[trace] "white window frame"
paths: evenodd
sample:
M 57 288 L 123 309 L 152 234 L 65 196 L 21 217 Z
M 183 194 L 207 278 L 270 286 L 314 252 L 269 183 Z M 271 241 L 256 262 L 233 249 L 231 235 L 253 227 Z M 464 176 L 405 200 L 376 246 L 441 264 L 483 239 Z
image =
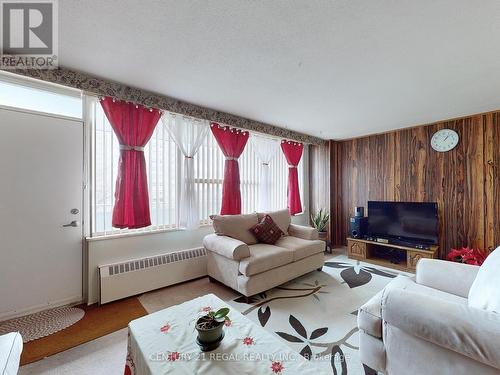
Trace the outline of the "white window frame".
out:
M 74 116 L 62 115 L 57 113 L 46 111 L 35 110 L 23 107 L 6 105 L 0 104 L 0 107 L 8 109 L 19 110 L 28 113 L 39 114 L 51 116 L 64 119 L 78 120 L 79 121 L 85 120 L 85 99 L 82 91 L 81 90 L 49 82 L 42 81 L 30 77 L 20 76 L 20 75 L 4 71 L 0 71 L 0 81 L 10 84 L 24 87 L 40 91 L 76 98 L 82 100 L 82 107 L 81 116 Z
M 200 227 L 211 225 L 210 214 L 219 214 L 223 180 L 224 157 L 210 131 L 195 158 L 195 185 L 200 189 L 198 195 L 198 201 L 200 212 Z M 176 207 L 175 222 L 164 225 L 152 225 L 146 228 L 134 229 L 120 229 L 114 228 L 110 230 L 100 231 L 95 228 L 96 211 L 97 207 L 95 186 L 96 180 L 96 126 L 92 106 L 99 105 L 98 98 L 88 100 L 87 110 L 91 131 L 90 140 L 90 165 L 91 187 L 90 192 L 91 211 L 90 238 L 95 239 L 163 232 L 169 231 L 182 230 L 179 226 L 179 206 L 181 183 L 181 172 L 183 156 L 172 140 L 171 142 L 176 148 L 176 188 L 174 193 L 169 190 L 170 197 L 169 202 L 172 198 L 177 202 Z M 249 140 L 240 158 L 240 172 L 242 199 L 242 213 L 255 212 L 257 205 L 257 196 L 260 171 L 260 162 L 252 149 L 253 146 Z M 279 182 L 282 189 L 282 207 L 275 208 L 286 208 L 286 187 L 288 170 L 284 156 L 279 145 L 281 138 L 263 135 L 277 140 L 277 152 L 271 163 L 271 171 L 275 173 L 279 170 L 283 172 Z M 303 212 L 299 216 L 306 212 L 304 182 L 306 160 L 305 156 L 307 148 L 304 148 L 304 154 L 299 164 L 299 182 L 301 198 L 303 205 Z M 148 183 L 150 202 L 153 201 L 155 185 L 153 187 L 150 170 L 152 161 L 146 156 L 146 162 L 148 166 Z M 214 162 L 217 166 L 212 168 L 207 167 L 209 162 Z M 113 187 L 115 183 L 115 176 L 110 180 Z M 204 171 L 202 178 L 198 173 L 199 169 Z M 163 125 L 160 120 L 155 131 Z M 253 194 L 246 194 L 249 188 L 253 190 Z M 283 165 L 276 165 L 276 160 L 280 160 Z M 246 170 L 248 165 L 252 167 L 253 171 Z M 151 209 L 152 221 L 154 223 L 153 212 Z M 245 155 L 253 160 L 245 160 Z M 111 197 L 112 206 L 115 198 Z M 116 175 L 115 170 L 110 176 Z

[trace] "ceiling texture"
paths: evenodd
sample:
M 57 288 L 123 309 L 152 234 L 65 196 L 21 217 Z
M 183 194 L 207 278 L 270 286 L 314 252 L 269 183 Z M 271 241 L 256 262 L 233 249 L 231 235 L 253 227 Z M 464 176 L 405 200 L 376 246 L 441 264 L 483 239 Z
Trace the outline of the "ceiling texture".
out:
M 327 139 L 343 139 L 483 112 L 500 109 L 500 1 L 494 0 L 261 0 L 63 0 L 59 2 L 59 65 L 179 99 L 188 102 Z

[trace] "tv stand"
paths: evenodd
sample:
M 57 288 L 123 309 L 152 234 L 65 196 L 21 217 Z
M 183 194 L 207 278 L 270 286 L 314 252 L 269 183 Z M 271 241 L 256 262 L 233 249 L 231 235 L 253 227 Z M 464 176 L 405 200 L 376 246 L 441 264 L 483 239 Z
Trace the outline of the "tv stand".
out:
M 347 253 L 349 258 L 363 261 L 387 267 L 409 272 L 415 272 L 418 261 L 422 258 L 437 258 L 438 246 L 432 246 L 427 250 L 393 244 L 379 242 L 362 239 L 348 238 L 348 242 Z

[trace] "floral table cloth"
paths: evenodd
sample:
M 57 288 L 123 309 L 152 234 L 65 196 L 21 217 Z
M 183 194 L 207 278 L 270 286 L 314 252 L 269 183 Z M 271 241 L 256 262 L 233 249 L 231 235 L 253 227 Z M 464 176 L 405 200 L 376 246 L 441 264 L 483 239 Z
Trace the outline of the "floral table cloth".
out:
M 224 326 L 225 336 L 218 348 L 210 352 L 202 353 L 195 341 L 197 336 L 195 324 L 198 318 L 209 311 L 229 306 L 213 294 L 209 294 L 175 306 L 174 306 L 130 322 L 128 336 L 128 350 L 124 375 L 193 374 L 256 374 L 260 375 L 317 374 L 319 369 L 273 335 L 257 325 L 232 308 L 229 314 L 229 319 Z

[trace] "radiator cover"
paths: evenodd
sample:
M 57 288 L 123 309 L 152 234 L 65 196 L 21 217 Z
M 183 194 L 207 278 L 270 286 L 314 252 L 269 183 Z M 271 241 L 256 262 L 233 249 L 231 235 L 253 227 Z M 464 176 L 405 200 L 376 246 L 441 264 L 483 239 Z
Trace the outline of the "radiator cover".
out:
M 197 248 L 172 252 L 110 264 L 101 265 L 98 267 L 99 275 L 99 303 L 103 304 L 109 302 L 167 286 L 207 275 L 206 249 L 202 248 Z

